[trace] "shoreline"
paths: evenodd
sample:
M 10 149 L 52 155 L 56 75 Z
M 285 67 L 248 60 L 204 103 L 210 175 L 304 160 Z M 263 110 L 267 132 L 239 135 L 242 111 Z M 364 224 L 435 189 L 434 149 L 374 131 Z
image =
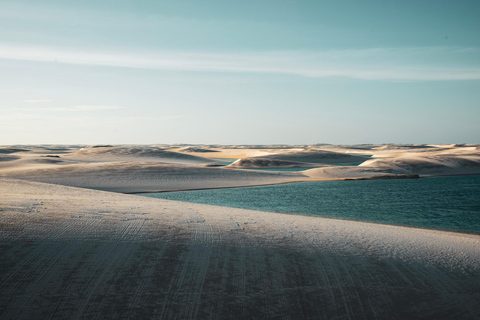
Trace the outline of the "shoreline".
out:
M 277 182 L 261 184 L 251 185 L 237 186 L 215 187 L 199 188 L 185 189 L 163 190 L 150 191 L 132 192 L 117 192 L 119 193 L 135 195 L 135 194 L 154 193 L 168 193 L 173 192 L 194 191 L 209 190 L 226 189 L 243 188 L 258 187 L 278 185 L 298 183 L 312 182 L 331 181 L 355 181 L 384 180 L 395 180 L 412 179 L 439 178 L 446 177 L 467 176 L 474 175 L 472 176 L 480 175 L 480 173 L 475 173 L 471 174 L 470 173 L 466 174 L 457 174 L 420 176 L 412 177 L 388 177 L 384 178 L 380 177 L 365 178 L 361 177 L 357 178 L 308 178 L 305 180 L 291 181 Z

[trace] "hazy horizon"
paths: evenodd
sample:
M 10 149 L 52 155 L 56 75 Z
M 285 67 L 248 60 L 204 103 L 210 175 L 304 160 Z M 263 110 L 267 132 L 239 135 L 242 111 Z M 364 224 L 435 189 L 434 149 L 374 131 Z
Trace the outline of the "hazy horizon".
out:
M 14 2 L 0 1 L 0 145 L 67 144 L 176 144 L 268 145 L 273 144 L 307 145 L 319 143 L 340 144 L 427 144 L 480 143 L 480 94 L 480 5 L 478 1 L 367 2 L 343 1 L 327 4 L 314 1 L 181 1 L 84 1 L 80 2 L 47 0 L 35 1 L 18 0 Z

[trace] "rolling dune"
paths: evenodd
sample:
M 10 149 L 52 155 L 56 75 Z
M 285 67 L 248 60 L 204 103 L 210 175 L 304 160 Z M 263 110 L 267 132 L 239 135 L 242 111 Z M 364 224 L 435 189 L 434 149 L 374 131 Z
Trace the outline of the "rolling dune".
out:
M 262 158 L 244 158 L 236 161 L 225 167 L 226 168 L 287 168 L 314 167 L 319 166 L 316 164 L 309 163 L 281 160 Z
M 156 161 L 174 163 L 195 164 L 212 162 L 212 160 L 187 154 L 169 151 L 157 147 L 135 146 L 124 146 L 120 147 L 107 147 L 83 148 L 78 151 L 66 155 L 66 158 L 78 160 L 91 161 L 105 161 L 109 162 L 116 161 Z
M 178 164 L 135 161 L 137 162 L 111 162 L 87 163 L 57 166 L 22 168 L 15 170 L 11 168 L 7 171 L 3 171 L 3 176 L 20 179 L 79 187 L 127 193 L 201 189 L 262 185 L 306 180 L 307 178 L 299 173 L 289 172 L 268 172 L 248 170 L 234 170 L 215 168 L 189 166 Z
M 367 157 L 343 153 L 334 152 L 322 150 L 318 150 L 306 149 L 308 150 L 296 151 L 291 151 L 282 153 L 278 153 L 260 157 L 266 159 L 271 159 L 289 161 L 312 163 L 323 164 L 348 163 L 353 162 L 360 162 L 364 161 L 368 159 Z

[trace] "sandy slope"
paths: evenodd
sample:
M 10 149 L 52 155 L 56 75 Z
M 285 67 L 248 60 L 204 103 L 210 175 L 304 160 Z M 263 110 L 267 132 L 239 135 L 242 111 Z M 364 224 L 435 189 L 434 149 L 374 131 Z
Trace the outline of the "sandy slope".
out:
M 112 162 L 86 163 L 57 166 L 27 168 L 23 167 L 17 170 L 11 168 L 7 171 L 0 171 L 4 176 L 32 181 L 52 183 L 71 186 L 127 193 L 201 189 L 261 185 L 306 180 L 307 178 L 300 173 L 286 172 L 268 172 L 249 170 L 233 170 L 218 168 L 198 167 L 167 163 L 131 161 L 133 162 Z
M 281 160 L 262 158 L 252 157 L 254 158 L 245 158 L 239 159 L 224 168 L 285 168 L 314 167 L 319 166 L 318 164 Z
M 480 236 L 327 219 L 260 212 L 184 203 L 97 191 L 0 178 L 0 250 L 0 319 L 307 319 L 478 319 L 480 303 Z
M 332 167 L 318 168 L 306 170 L 301 173 L 313 179 L 318 180 L 334 180 L 357 179 L 371 179 L 394 178 L 415 178 L 414 174 L 401 173 L 397 173 L 392 170 L 388 168 L 381 169 L 381 168 L 362 166 L 363 167 L 347 166 L 340 166 L 336 167 Z
M 346 163 L 353 162 L 362 162 L 368 159 L 368 158 L 362 156 L 336 152 L 314 149 L 307 149 L 299 151 L 290 151 L 286 152 L 278 153 L 266 156 L 262 156 L 262 158 L 290 161 L 313 163 L 324 164 Z
M 303 172 L 307 176 L 318 179 L 370 178 L 383 177 L 388 176 L 395 177 L 415 174 L 421 177 L 432 176 L 472 174 L 480 174 L 480 152 L 474 147 L 454 147 L 449 148 L 443 147 L 435 148 L 432 152 L 431 148 L 415 149 L 399 148 L 383 148 L 386 152 L 373 154 L 374 158 L 361 163 L 358 167 L 347 167 L 321 168 L 308 170 Z
M 423 176 L 455 175 L 458 174 L 480 174 L 480 152 L 455 152 L 449 151 L 444 152 L 424 153 L 420 154 L 412 153 L 403 153 L 388 158 L 368 160 L 360 165 L 362 167 L 374 167 L 383 170 L 392 170 L 397 173 L 414 173 Z
M 168 151 L 158 147 L 140 146 L 123 146 L 119 147 L 99 147 L 83 148 L 65 156 L 68 159 L 73 159 L 89 161 L 105 161 L 109 162 L 116 161 L 158 161 L 170 163 L 195 164 L 212 162 L 212 160 L 205 158 L 177 152 Z

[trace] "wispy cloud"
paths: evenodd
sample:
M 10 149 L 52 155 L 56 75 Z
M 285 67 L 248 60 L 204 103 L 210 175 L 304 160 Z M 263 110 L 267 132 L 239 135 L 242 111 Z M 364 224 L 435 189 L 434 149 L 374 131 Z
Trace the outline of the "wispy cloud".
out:
M 0 58 L 22 60 L 76 64 L 168 70 L 213 72 L 286 74 L 318 78 L 331 77 L 344 77 L 368 80 L 393 80 L 416 81 L 449 80 L 480 80 L 480 60 L 474 57 L 480 56 L 480 48 L 433 47 L 415 48 L 380 48 L 345 50 L 305 51 L 241 53 L 224 53 L 218 54 L 208 53 L 170 52 L 137 52 L 125 53 L 80 51 L 49 47 L 27 47 L 0 45 Z

